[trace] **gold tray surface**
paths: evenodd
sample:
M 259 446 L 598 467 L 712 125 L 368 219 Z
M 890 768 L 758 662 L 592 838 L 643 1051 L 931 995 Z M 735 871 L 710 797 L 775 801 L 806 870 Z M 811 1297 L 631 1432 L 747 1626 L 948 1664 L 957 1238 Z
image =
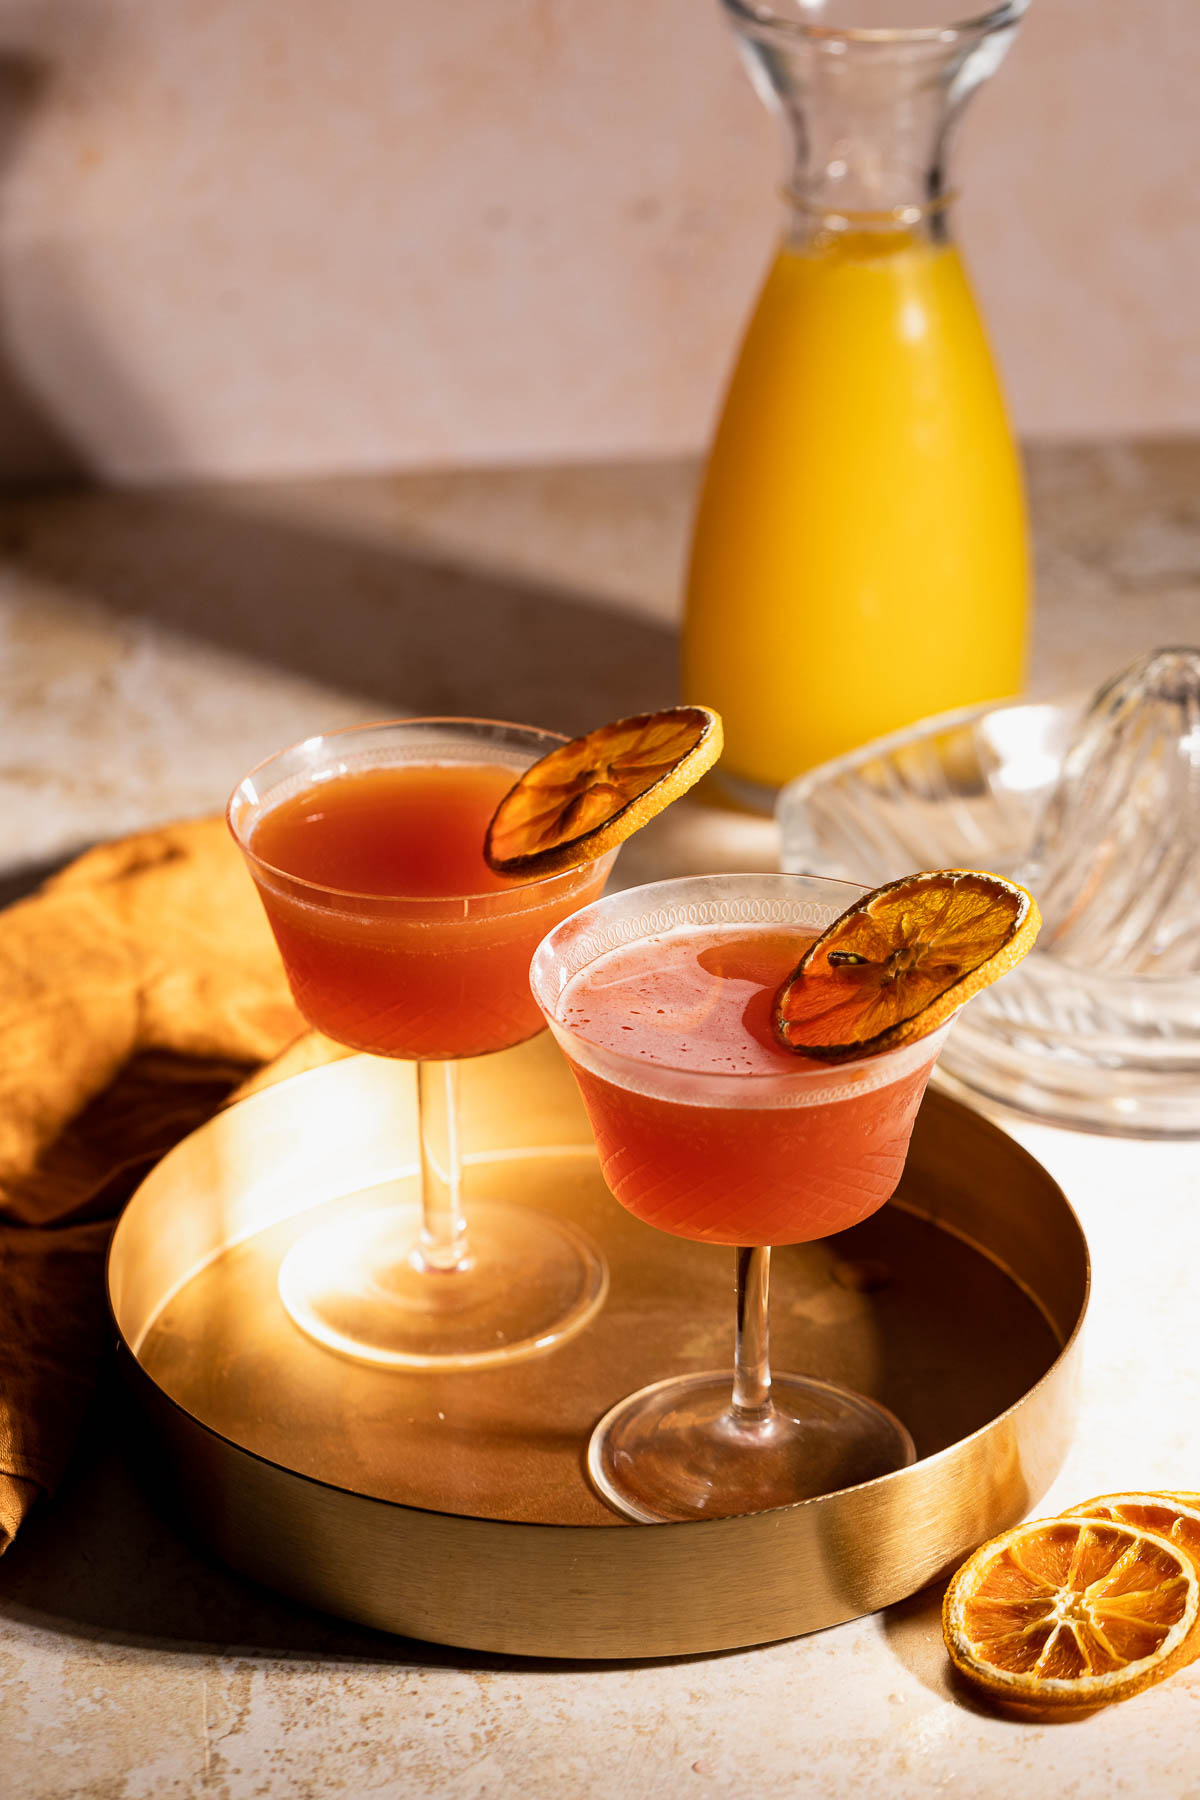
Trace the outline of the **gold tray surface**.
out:
M 1081 1229 L 1055 1184 L 1029 1155 L 965 1107 L 934 1091 L 926 1097 L 899 1195 L 865 1224 L 826 1242 L 776 1251 L 772 1271 L 772 1363 L 846 1383 L 887 1403 L 911 1428 L 920 1458 L 911 1470 L 790 1509 L 726 1521 L 638 1528 L 616 1519 L 587 1486 L 582 1458 L 592 1424 L 622 1394 L 667 1375 L 732 1363 L 732 1252 L 664 1236 L 627 1216 L 604 1187 L 575 1085 L 551 1040 L 462 1066 L 467 1205 L 501 1195 L 572 1218 L 604 1248 L 612 1284 L 601 1314 L 569 1344 L 506 1368 L 442 1375 L 375 1370 L 323 1351 L 285 1316 L 274 1285 L 283 1251 L 350 1192 L 416 1205 L 413 1069 L 360 1056 L 296 1078 L 231 1108 L 171 1153 L 129 1203 L 110 1254 L 110 1302 L 139 1388 L 193 1521 L 229 1562 L 314 1604 L 391 1629 L 466 1645 L 544 1655 L 641 1656 L 720 1648 L 808 1630 L 901 1597 L 1023 1511 L 1052 1477 L 1067 1444 L 1089 1264 Z

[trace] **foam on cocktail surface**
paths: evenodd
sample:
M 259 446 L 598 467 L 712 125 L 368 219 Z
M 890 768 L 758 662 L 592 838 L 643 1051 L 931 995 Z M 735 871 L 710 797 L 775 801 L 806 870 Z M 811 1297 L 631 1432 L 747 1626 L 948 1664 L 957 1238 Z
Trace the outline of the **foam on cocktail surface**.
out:
M 580 1021 L 580 998 L 602 984 L 606 967 L 613 982 L 610 1005 L 619 1004 L 620 979 L 636 962 L 671 966 L 691 944 L 716 945 L 724 937 L 747 940 L 757 935 L 774 939 L 795 933 L 794 967 L 810 941 L 837 916 L 837 908 L 729 898 L 661 909 L 596 923 L 585 908 L 572 923 L 579 929 L 562 935 L 558 967 L 544 974 L 554 989 L 549 1025 L 571 1061 L 604 1079 L 643 1094 L 695 1106 L 787 1108 L 823 1105 L 883 1088 L 931 1062 L 945 1037 L 945 1030 L 892 1053 L 831 1066 L 781 1049 L 771 1054 L 748 1038 L 746 1066 L 726 1073 L 715 1056 L 703 1055 L 704 1021 L 696 1025 L 702 1055 L 675 1056 L 670 1020 L 658 1033 L 652 1024 L 639 1034 L 638 1048 L 623 1049 L 612 1043 L 613 1031 Z M 655 1053 L 655 1035 L 670 1049 Z

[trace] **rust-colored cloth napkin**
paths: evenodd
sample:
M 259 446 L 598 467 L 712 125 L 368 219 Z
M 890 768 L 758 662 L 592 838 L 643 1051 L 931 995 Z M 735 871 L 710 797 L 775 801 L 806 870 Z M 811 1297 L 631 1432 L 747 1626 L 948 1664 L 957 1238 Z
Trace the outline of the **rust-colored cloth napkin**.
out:
M 234 1089 L 302 1032 L 257 895 L 221 819 L 209 819 L 159 829 L 85 854 L 31 897 L 0 914 L 0 1551 L 6 1548 L 40 1492 L 52 1489 L 64 1468 L 94 1384 L 107 1336 L 102 1263 L 114 1219 L 138 1180 L 170 1146 L 218 1108 Z M 323 1041 L 309 1038 L 269 1073 L 277 1076 L 324 1059 Z

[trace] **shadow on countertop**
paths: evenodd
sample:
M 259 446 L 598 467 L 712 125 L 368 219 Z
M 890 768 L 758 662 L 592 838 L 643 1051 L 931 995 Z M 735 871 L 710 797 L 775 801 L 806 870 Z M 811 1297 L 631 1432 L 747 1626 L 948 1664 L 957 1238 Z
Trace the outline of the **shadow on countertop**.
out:
M 0 1621 L 73 1639 L 155 1650 L 170 1655 L 208 1653 L 305 1665 L 370 1663 L 392 1667 L 464 1669 L 484 1674 L 542 1670 L 597 1671 L 653 1666 L 654 1662 L 707 1662 L 749 1650 L 636 1661 L 568 1661 L 471 1651 L 398 1636 L 313 1611 L 228 1570 L 177 1526 L 147 1431 L 112 1369 L 93 1406 L 70 1469 L 53 1501 L 40 1503 L 0 1561 Z
M 378 703 L 380 717 L 397 712 L 507 717 L 573 733 L 606 719 L 671 703 L 678 687 L 676 633 L 666 626 L 502 572 L 429 558 L 396 546 L 255 513 L 252 486 L 224 502 L 218 489 L 196 494 L 125 492 L 118 508 L 106 494 L 81 492 L 0 496 L 0 561 L 64 595 L 134 625 L 143 624 Z
M 333 1658 L 395 1662 L 412 1661 L 410 1644 L 294 1607 L 205 1560 L 166 1522 L 132 1471 L 132 1446 L 112 1442 L 113 1395 L 110 1391 L 97 1405 L 67 1477 L 53 1500 L 39 1504 L 0 1563 L 0 1618 L 67 1637 L 185 1652 L 209 1649 L 286 1658 Z
M 41 884 L 61 869 L 70 858 L 65 856 L 45 861 L 26 863 L 0 871 L 0 909 L 5 907 L 34 893 Z

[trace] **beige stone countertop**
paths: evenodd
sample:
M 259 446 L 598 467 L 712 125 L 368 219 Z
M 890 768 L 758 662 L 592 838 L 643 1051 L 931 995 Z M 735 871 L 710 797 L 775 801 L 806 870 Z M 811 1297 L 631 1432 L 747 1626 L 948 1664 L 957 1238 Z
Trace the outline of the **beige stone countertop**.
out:
M 757 1649 L 669 1663 L 582 1666 L 514 1661 L 391 1638 L 304 1611 L 214 1566 L 155 1511 L 109 1441 L 107 1399 L 63 1489 L 0 1562 L 0 1800 L 433 1796 L 467 1800 L 712 1796 L 969 1795 L 973 1800 L 1149 1794 L 1200 1800 L 1200 1666 L 1109 1714 L 1056 1728 L 1016 1723 L 971 1709 L 949 1689 L 934 1592 L 822 1634 Z M 10 898 L 78 847 L 155 822 L 217 809 L 241 772 L 280 744 L 329 726 L 406 711 L 500 714 L 573 730 L 674 696 L 677 599 L 695 465 L 660 463 L 388 476 L 162 492 L 44 494 L 0 501 L 0 895 Z M 1010 1127 L 1063 1185 L 1089 1233 L 1095 1276 L 1078 1431 L 1065 1468 L 1038 1512 L 1126 1486 L 1200 1489 L 1200 1371 L 1195 1328 L 1200 1242 L 1200 1144 L 1122 1141 L 1022 1124 Z M 1154 645 L 1200 641 L 1200 442 L 1033 447 L 1029 461 L 1040 582 L 1032 690 L 1040 695 L 1096 683 Z M 689 803 L 667 815 L 625 852 L 626 880 L 702 866 L 773 866 L 775 827 Z

